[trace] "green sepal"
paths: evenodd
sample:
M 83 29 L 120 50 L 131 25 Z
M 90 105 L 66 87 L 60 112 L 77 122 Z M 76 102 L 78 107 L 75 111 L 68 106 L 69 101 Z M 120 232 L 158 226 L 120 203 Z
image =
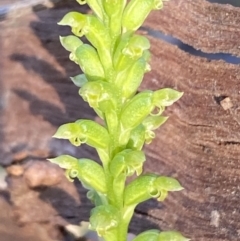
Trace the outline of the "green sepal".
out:
M 86 75 L 89 80 L 95 80 L 104 79 L 105 77 L 104 70 L 98 55 L 97 51 L 91 46 L 87 44 L 82 44 L 84 45 L 79 46 L 75 52 L 76 59 L 82 70 Z
M 138 176 L 142 173 L 142 170 L 143 162 L 147 159 L 142 151 L 136 151 L 129 149 L 127 149 L 123 151 L 116 154 L 110 164 L 110 171 L 114 177 L 117 177 L 123 173 L 126 176 L 130 176 L 134 174 L 135 171 Z
M 175 231 L 162 231 L 164 232 L 160 232 L 158 237 L 157 241 L 189 241 L 191 240 L 185 237 L 180 233 Z
M 131 0 L 126 7 L 123 13 L 122 24 L 123 30 L 124 32 L 131 31 L 136 31 L 143 23 L 150 12 L 151 10 L 156 9 L 161 9 L 163 6 L 162 0 Z
M 78 87 L 82 87 L 84 85 L 88 82 L 88 80 L 85 74 L 79 74 L 79 75 L 72 77 L 70 77 L 70 78 L 74 84 Z
M 98 236 L 103 237 L 109 234 L 109 232 L 117 231 L 116 228 L 118 227 L 120 220 L 120 215 L 118 209 L 113 206 L 109 205 L 101 205 L 96 207 L 91 210 L 90 222 L 90 226 L 89 228 L 96 231 L 98 234 Z
M 129 140 L 126 147 L 127 148 L 135 150 L 141 150 L 145 142 L 145 138 L 146 128 L 141 124 L 140 124 L 131 131 Z
M 69 155 L 63 155 L 59 156 L 55 158 L 52 158 L 46 159 L 52 163 L 59 165 L 59 167 L 63 168 L 64 169 L 77 169 L 78 167 L 78 162 L 77 158 L 75 158 Z
M 135 96 L 128 102 L 126 104 L 123 108 L 120 118 L 122 129 L 132 129 L 139 125 L 146 117 L 150 114 L 154 107 L 152 104 L 152 91 L 145 91 L 140 93 Z
M 155 133 L 152 131 L 155 130 L 167 121 L 168 117 L 162 116 L 151 116 L 151 115 L 147 117 L 142 123 L 145 127 L 146 128 L 145 137 L 145 142 L 146 144 L 150 144 L 155 137 Z
M 62 36 L 58 37 L 60 38 L 61 45 L 68 51 L 71 52 L 75 52 L 78 47 L 84 43 L 77 37 L 73 35 L 69 35 L 67 36 Z
M 175 102 L 181 98 L 183 94 L 183 92 L 180 92 L 170 88 L 166 88 L 158 90 L 153 93 L 153 101 L 154 105 L 158 106 L 159 108 L 172 105 Z
M 103 81 L 96 81 L 92 82 L 89 82 L 84 85 L 79 91 L 79 95 L 86 101 L 87 101 L 92 108 L 94 108 L 98 109 L 102 112 L 106 112 L 112 110 L 116 110 L 119 106 L 120 104 L 118 96 L 119 96 L 119 92 L 118 91 L 113 84 Z
M 175 178 L 163 176 L 159 176 L 154 182 L 154 184 L 158 186 L 159 189 L 169 191 L 180 191 L 184 189 L 180 184 Z
M 88 32 L 87 28 L 85 28 L 86 22 L 86 15 L 76 12 L 68 12 L 63 18 L 58 24 L 58 25 L 69 26 L 71 27 L 72 31 L 76 36 L 81 37 L 87 32 Z
M 65 124 L 59 127 L 57 131 L 54 135 L 53 137 L 60 139 L 68 139 L 72 144 L 76 146 L 80 146 L 83 143 L 89 144 L 88 145 L 98 149 L 99 148 L 104 149 L 108 148 L 108 145 L 110 140 L 108 132 L 104 127 L 99 124 L 95 122 L 90 120 L 86 120 L 82 119 L 75 122 L 76 123 L 71 123 Z
M 81 132 L 79 138 L 85 141 L 85 143 L 97 149 L 99 148 L 102 149 L 107 149 L 109 145 L 110 138 L 109 137 L 108 131 L 104 127 L 97 123 L 91 120 L 90 120 L 80 119 L 82 120 L 77 120 L 75 123 L 80 126 Z

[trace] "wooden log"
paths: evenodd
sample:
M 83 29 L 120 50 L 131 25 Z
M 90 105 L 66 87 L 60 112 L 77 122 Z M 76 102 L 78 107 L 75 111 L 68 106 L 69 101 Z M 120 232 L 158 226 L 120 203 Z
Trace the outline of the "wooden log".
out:
M 239 27 L 240 21 L 240 8 L 235 7 L 228 5 L 210 3 L 205 0 L 172 0 L 167 2 L 161 12 L 157 11 L 153 11 L 150 15 L 145 24 L 145 26 L 161 31 L 166 34 L 172 35 L 197 49 L 200 49 L 205 52 L 212 53 L 217 53 L 221 52 L 225 53 L 229 53 L 240 56 L 240 43 L 239 45 L 240 33 Z
M 182 99 L 167 110 L 166 115 L 170 116 L 168 122 L 157 132 L 157 136 L 152 145 L 146 146 L 148 161 L 146 170 L 177 177 L 185 188 L 182 192 L 171 194 L 164 203 L 157 203 L 154 199 L 137 207 L 136 214 L 130 229 L 134 234 L 149 228 L 174 229 L 182 232 L 194 241 L 223 241 L 240 239 L 239 190 L 240 173 L 240 136 L 239 132 L 240 120 L 239 111 L 240 89 L 240 67 L 223 61 L 213 61 L 186 53 L 175 46 L 150 36 L 152 47 L 152 72 L 148 73 L 140 90 L 147 88 L 153 90 L 164 87 L 171 87 L 185 92 Z M 79 68 L 68 60 L 68 55 L 59 44 L 58 35 L 66 35 L 70 31 L 66 28 L 60 28 L 55 24 L 63 15 L 75 6 L 71 3 L 35 12 L 29 12 L 16 18 L 8 19 L 0 23 L 1 59 L 1 79 L 0 83 L 1 101 L 0 158 L 2 164 L 9 165 L 13 162 L 27 163 L 35 159 L 43 159 L 63 153 L 83 157 L 96 158 L 96 154 L 88 147 L 77 149 L 65 142 L 53 140 L 50 138 L 60 124 L 82 118 L 95 119 L 95 115 L 77 94 L 77 89 L 67 78 L 79 73 Z M 146 27 L 174 36 L 198 49 L 211 53 L 224 52 L 239 56 L 239 9 L 226 5 L 211 4 L 202 0 L 171 0 L 161 12 L 153 12 L 145 24 Z M 51 223 L 57 210 L 62 216 L 56 223 L 63 225 L 63 220 L 70 222 L 69 216 L 73 215 L 74 223 L 88 218 L 89 202 L 84 197 L 85 193 L 83 189 L 77 189 L 80 195 L 82 216 L 79 218 L 79 204 L 70 209 L 68 213 L 60 209 L 66 207 L 67 200 L 56 200 L 52 197 L 51 208 L 44 205 L 51 215 L 43 221 Z M 23 205 L 21 187 L 25 187 L 24 176 L 10 179 L 13 205 L 18 208 L 18 213 L 26 223 L 37 221 L 38 214 L 41 210 L 34 209 L 35 215 L 25 215 L 31 211 L 31 206 Z M 29 190 L 28 197 L 38 198 L 34 190 Z M 44 194 L 48 193 L 51 189 L 45 189 Z M 57 207 L 53 207 L 55 202 L 59 203 Z M 66 183 L 65 191 L 69 190 Z M 73 193 L 75 199 L 78 194 Z M 64 189 L 59 192 L 63 194 Z

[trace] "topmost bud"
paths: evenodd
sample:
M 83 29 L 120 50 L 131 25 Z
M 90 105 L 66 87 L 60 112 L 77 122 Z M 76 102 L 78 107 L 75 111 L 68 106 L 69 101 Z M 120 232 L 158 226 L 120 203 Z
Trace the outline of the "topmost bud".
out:
M 152 10 L 156 9 L 160 9 L 164 6 L 162 0 L 131 0 L 125 9 L 123 13 L 122 25 L 123 29 L 124 32 L 131 31 L 135 31 L 142 25 L 146 18 Z

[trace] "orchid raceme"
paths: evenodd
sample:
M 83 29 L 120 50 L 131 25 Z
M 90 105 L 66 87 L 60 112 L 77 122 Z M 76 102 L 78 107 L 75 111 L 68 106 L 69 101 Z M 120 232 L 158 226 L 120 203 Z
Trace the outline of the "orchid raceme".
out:
M 142 174 L 143 165 L 147 158 L 142 150 L 145 143 L 149 144 L 155 137 L 155 130 L 165 122 L 168 117 L 162 115 L 166 107 L 170 106 L 181 97 L 184 93 L 168 88 L 153 91 L 147 90 L 137 93 L 138 89 L 146 72 L 150 71 L 150 43 L 147 38 L 136 33 L 137 29 L 142 25 L 151 10 L 161 9 L 163 5 L 162 0 L 76 0 L 80 4 L 88 3 L 94 14 L 84 14 L 76 12 L 67 13 L 59 23 L 59 25 L 66 25 L 71 27 L 73 35 L 61 36 L 60 41 L 63 47 L 70 52 L 69 59 L 79 65 L 83 73 L 70 78 L 79 89 L 79 94 L 89 105 L 103 121 L 103 126 L 91 120 L 81 119 L 60 126 L 54 136 L 56 138 L 69 140 L 75 146 L 86 144 L 96 149 L 102 163 L 98 165 L 96 161 L 84 158 L 80 159 L 67 155 L 63 155 L 49 160 L 66 170 L 66 176 L 71 182 L 76 177 L 88 191 L 87 196 L 95 206 L 90 215 L 90 228 L 96 231 L 101 238 L 106 241 L 127 241 L 128 227 L 136 206 L 140 203 L 154 197 L 161 202 L 166 198 L 169 192 L 183 190 L 180 184 L 175 178 L 154 174 Z M 138 235 L 133 241 L 188 241 L 180 233 L 173 231 L 161 232 L 157 230 L 149 230 Z M 127 177 L 136 175 L 129 184 L 126 184 Z M 89 43 L 85 43 L 79 38 L 85 36 Z

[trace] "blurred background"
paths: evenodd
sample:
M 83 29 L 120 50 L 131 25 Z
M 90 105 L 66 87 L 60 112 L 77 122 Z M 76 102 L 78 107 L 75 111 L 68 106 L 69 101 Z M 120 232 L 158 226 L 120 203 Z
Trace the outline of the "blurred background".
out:
M 21 241 L 50 241 L 85 240 L 78 237 L 84 232 L 85 226 L 79 231 L 76 225 L 88 219 L 89 211 L 92 206 L 85 197 L 85 192 L 78 182 L 70 183 L 66 180 L 62 170 L 46 161 L 46 158 L 53 157 L 64 153 L 79 157 L 88 157 L 97 160 L 97 155 L 92 149 L 85 146 L 78 148 L 71 146 L 68 142 L 51 139 L 58 126 L 64 123 L 74 121 L 79 118 L 96 119 L 96 115 L 78 95 L 78 90 L 71 82 L 68 76 L 74 76 L 80 72 L 79 68 L 68 59 L 68 54 L 61 46 L 59 42 L 59 35 L 66 35 L 70 33 L 69 29 L 56 24 L 66 13 L 73 9 L 83 12 L 89 12 L 87 6 L 81 6 L 72 0 L 0 0 L 0 136 L 0 241 L 9 241 L 16 240 Z M 144 29 L 148 34 L 176 45 L 181 49 L 194 55 L 217 60 L 222 59 L 229 63 L 240 64 L 240 59 L 228 54 L 206 54 L 183 43 L 179 40 L 150 29 Z M 149 227 L 158 227 L 146 217 L 139 215 L 133 221 L 131 232 L 143 230 Z M 212 0 L 213 3 L 229 4 L 240 7 L 240 0 Z

